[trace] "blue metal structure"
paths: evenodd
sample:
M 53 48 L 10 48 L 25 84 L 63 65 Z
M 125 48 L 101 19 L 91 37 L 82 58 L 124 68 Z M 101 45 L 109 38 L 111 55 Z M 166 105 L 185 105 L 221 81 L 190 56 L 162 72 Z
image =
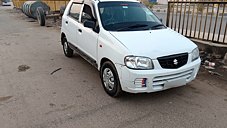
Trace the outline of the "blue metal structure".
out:
M 29 1 L 25 2 L 22 6 L 22 10 L 25 15 L 29 17 L 34 18 L 36 19 L 37 17 L 36 11 L 38 7 L 42 7 L 44 11 L 44 12 L 48 12 L 50 10 L 50 6 L 45 3 L 41 1 Z
M 157 2 L 157 0 L 149 0 L 149 2 Z

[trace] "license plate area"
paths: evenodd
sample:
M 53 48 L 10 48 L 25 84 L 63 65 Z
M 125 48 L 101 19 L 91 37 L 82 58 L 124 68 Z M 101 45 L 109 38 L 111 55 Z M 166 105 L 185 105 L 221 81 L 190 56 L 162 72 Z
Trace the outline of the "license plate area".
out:
M 173 87 L 177 87 L 181 86 L 186 85 L 187 81 L 186 78 L 179 78 L 177 79 L 167 80 L 165 84 L 164 85 L 164 89 L 172 88 Z

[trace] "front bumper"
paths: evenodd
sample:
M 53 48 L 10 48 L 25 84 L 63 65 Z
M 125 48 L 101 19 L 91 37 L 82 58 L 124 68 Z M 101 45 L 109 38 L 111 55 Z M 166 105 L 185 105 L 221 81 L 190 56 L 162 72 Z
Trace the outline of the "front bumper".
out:
M 184 85 L 195 79 L 199 69 L 201 60 L 199 59 L 198 59 L 193 62 L 188 63 L 185 65 L 177 69 L 162 69 L 157 60 L 153 61 L 155 68 L 156 69 L 150 70 L 133 70 L 121 65 L 116 64 L 121 85 L 123 91 L 129 92 L 132 93 L 142 93 L 147 92 L 147 93 L 165 90 L 170 88 L 177 87 Z

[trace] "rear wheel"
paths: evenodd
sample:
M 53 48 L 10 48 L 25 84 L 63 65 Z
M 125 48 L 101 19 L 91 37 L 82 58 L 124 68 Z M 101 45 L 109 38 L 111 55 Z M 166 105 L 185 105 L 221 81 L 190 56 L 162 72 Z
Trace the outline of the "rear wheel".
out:
M 65 56 L 70 57 L 74 56 L 73 55 L 73 50 L 69 47 L 66 37 L 63 37 L 62 41 L 63 49 Z
M 120 83 L 117 72 L 113 64 L 109 61 L 108 61 L 104 63 L 101 68 L 101 79 L 103 87 L 107 94 L 113 97 L 116 97 L 121 95 L 122 93 L 122 91 Z

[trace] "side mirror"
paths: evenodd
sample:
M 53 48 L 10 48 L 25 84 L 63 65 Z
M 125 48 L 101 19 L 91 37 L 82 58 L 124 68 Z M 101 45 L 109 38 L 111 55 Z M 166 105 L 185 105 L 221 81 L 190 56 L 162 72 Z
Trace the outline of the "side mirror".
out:
M 90 20 L 86 20 L 85 22 L 84 20 L 84 27 L 93 28 L 95 27 L 95 22 Z
M 163 21 L 162 18 L 158 19 L 162 22 Z

